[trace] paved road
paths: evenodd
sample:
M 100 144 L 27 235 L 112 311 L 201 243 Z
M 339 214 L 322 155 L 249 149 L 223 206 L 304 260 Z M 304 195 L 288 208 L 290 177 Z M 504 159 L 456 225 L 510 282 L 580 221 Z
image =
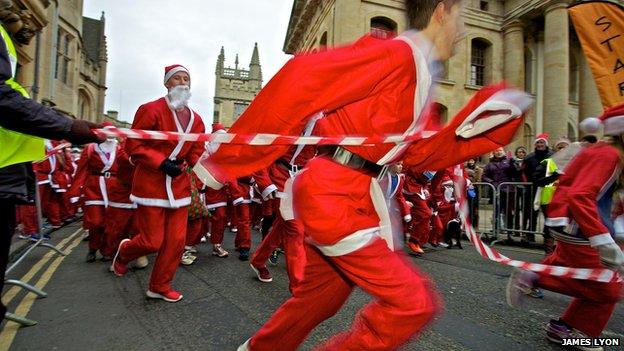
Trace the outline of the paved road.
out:
M 130 272 L 126 277 L 118 278 L 107 272 L 108 264 L 99 262 L 91 264 L 84 263 L 87 247 L 76 223 L 54 234 L 53 241 L 72 253 L 65 257 L 48 254 L 42 249 L 26 260 L 11 277 L 21 277 L 30 272 L 28 281 L 44 288 L 50 295 L 44 299 L 36 299 L 20 290 L 4 289 L 3 301 L 12 298 L 8 307 L 38 321 L 38 326 L 18 329 L 14 323 L 6 324 L 0 336 L 0 350 L 221 350 L 233 350 L 253 333 L 289 295 L 283 260 L 273 270 L 275 281 L 269 284 L 258 282 L 246 263 L 238 261 L 236 256 L 220 259 L 209 256 L 209 245 L 201 245 L 198 262 L 192 266 L 179 269 L 174 285 L 185 294 L 184 300 L 176 304 L 146 300 L 144 296 L 151 269 Z M 509 268 L 483 260 L 467 242 L 464 250 L 438 250 L 429 252 L 422 258 L 414 258 L 414 262 L 434 280 L 445 301 L 445 309 L 428 330 L 403 349 L 408 350 L 560 350 L 544 339 L 543 327 L 548 319 L 560 314 L 569 301 L 568 297 L 548 292 L 543 300 L 530 300 L 529 311 L 518 311 L 507 307 L 504 301 L 504 287 L 510 272 Z M 348 327 L 357 311 L 370 300 L 364 292 L 356 291 L 337 315 L 316 328 L 300 349 L 308 350 L 334 333 Z M 624 341 L 624 309 L 619 305 L 609 325 L 605 336 L 620 337 Z M 536 261 L 541 257 L 538 251 L 513 248 L 505 248 L 501 252 L 514 258 Z M 226 234 L 225 248 L 233 248 L 233 235 Z

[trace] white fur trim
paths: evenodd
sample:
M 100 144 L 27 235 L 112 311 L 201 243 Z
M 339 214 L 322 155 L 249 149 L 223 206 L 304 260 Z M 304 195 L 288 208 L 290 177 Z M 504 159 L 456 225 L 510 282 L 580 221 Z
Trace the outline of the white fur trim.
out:
M 412 217 L 411 214 L 407 214 L 409 215 L 405 215 L 403 219 L 406 222 L 410 222 L 412 221 Z
M 316 247 L 326 256 L 332 257 L 343 256 L 358 250 L 368 244 L 375 239 L 379 237 L 380 227 L 370 228 L 357 231 L 354 233 L 345 237 L 333 245 L 320 245 L 311 243 Z
M 224 185 L 217 181 L 207 169 L 201 165 L 201 162 L 199 162 L 194 166 L 193 170 L 200 180 L 206 185 L 215 190 L 220 190 Z
M 166 208 L 179 208 L 187 206 L 191 204 L 191 198 L 187 197 L 171 201 L 167 199 L 142 198 L 130 194 L 130 200 L 134 202 L 139 205 L 146 206 L 150 206 Z
M 462 123 L 456 130 L 456 135 L 466 138 L 470 138 L 483 133 L 516 118 L 521 117 L 524 112 L 533 104 L 533 99 L 523 91 L 507 89 L 496 93 L 476 108 Z M 487 117 L 479 119 L 480 115 L 489 111 L 501 111 L 500 113 L 494 114 Z
M 376 212 L 380 220 L 380 226 L 378 235 L 385 240 L 390 250 L 394 251 L 395 244 L 392 232 L 390 213 L 389 211 L 388 204 L 377 178 L 371 178 L 371 181 L 369 193 Z
M 50 180 L 45 180 L 37 182 L 37 185 L 42 185 L 51 183 L 50 182 Z
M 70 199 L 70 203 L 74 204 L 78 202 L 80 198 L 81 197 L 71 197 Z
M 592 118 L 587 118 L 582 121 L 579 125 L 579 127 L 584 133 L 591 134 L 597 133 L 599 131 L 602 124 L 601 120 L 597 118 L 591 117 Z
M 87 206 L 97 205 L 100 206 L 105 206 L 105 202 L 101 200 L 88 200 L 90 201 L 85 201 L 84 205 L 85 204 Z
M 558 217 L 556 218 L 546 218 L 545 221 L 545 225 L 551 227 L 564 227 L 568 226 L 570 222 L 568 217 Z
M 166 73 L 164 76 L 164 84 L 166 84 L 169 79 L 174 75 L 179 72 L 185 72 L 190 75 L 189 71 L 183 66 L 180 65 L 174 68 L 173 68 L 167 72 Z
M 281 215 L 284 220 L 291 220 L 295 219 L 293 200 L 293 184 L 296 178 L 297 177 L 287 179 L 284 185 L 284 192 L 277 192 L 276 197 L 280 199 L 279 210 Z
M 244 200 L 244 198 L 243 197 L 239 197 L 237 198 L 233 200 L 232 199 L 232 204 L 235 205 L 236 205 L 243 202 Z
M 618 135 L 624 133 L 624 116 L 612 116 L 603 121 L 604 127 L 604 134 L 609 135 Z
M 131 209 L 135 209 L 137 208 L 137 204 L 135 203 L 127 203 L 113 202 L 109 202 L 108 204 L 109 206 L 114 208 Z
M 593 236 L 589 238 L 590 245 L 593 247 L 609 244 L 615 243 L 613 239 L 609 233 L 603 233 L 605 234 L 601 234 Z
M 267 200 L 267 196 L 278 189 L 276 185 L 272 184 L 267 187 L 261 192 L 261 195 L 263 199 Z
M 227 206 L 227 202 L 217 202 L 219 203 L 214 203 L 206 205 L 207 210 L 208 209 L 212 209 L 220 207 L 224 207 Z

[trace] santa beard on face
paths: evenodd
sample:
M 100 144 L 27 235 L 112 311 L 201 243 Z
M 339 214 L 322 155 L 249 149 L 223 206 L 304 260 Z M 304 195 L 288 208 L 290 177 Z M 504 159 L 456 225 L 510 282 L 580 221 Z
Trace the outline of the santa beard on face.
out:
M 169 101 L 169 105 L 175 110 L 182 109 L 180 108 L 186 107 L 191 96 L 190 87 L 185 85 L 177 85 L 179 86 L 172 87 L 169 91 L 168 95 Z

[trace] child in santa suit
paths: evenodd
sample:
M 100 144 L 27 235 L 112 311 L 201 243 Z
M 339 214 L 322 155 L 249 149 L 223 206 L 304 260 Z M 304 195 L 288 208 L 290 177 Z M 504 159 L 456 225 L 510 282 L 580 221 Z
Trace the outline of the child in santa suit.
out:
M 582 122 L 580 127 L 587 133 L 594 133 L 599 125 L 604 123 L 604 134 L 612 137 L 610 141 L 602 141 L 582 149 L 568 165 L 559 179 L 558 188 L 546 210 L 546 223 L 557 242 L 554 252 L 543 260 L 542 264 L 579 268 L 608 268 L 619 272 L 621 276 L 624 272 L 624 255 L 614 239 L 618 239 L 611 215 L 613 194 L 622 185 L 622 159 L 624 155 L 624 143 L 622 139 L 624 132 L 624 104 L 606 110 L 599 120 L 589 119 Z M 552 276 L 545 273 L 517 270 L 512 274 L 507 287 L 507 302 L 513 306 L 522 307 L 524 299 L 533 287 L 541 288 L 570 296 L 574 298 L 562 316 L 557 320 L 551 320 L 547 326 L 547 337 L 550 341 L 561 344 L 565 338 L 596 338 L 601 335 L 622 295 L 623 285 L 621 281 L 599 282 L 562 277 Z M 602 350 L 600 346 L 588 346 L 586 350 Z
M 455 238 L 458 248 L 462 250 L 461 241 L 461 234 L 460 223 L 456 205 L 457 204 L 454 185 L 452 177 L 453 171 L 452 167 L 436 173 L 431 182 L 432 193 L 432 202 L 437 213 L 436 216 L 440 222 L 435 224 L 432 231 L 431 242 L 445 246 L 450 249 L 453 245 L 453 238 Z
M 110 203 L 108 190 L 117 176 L 118 166 L 118 159 L 126 157 L 123 151 L 119 148 L 117 140 L 109 137 L 105 142 L 98 144 L 89 144 L 83 151 L 77 169 L 76 176 L 68 194 L 73 204 L 82 199 L 84 206 L 83 228 L 89 231 L 89 250 L 86 261 L 91 262 L 96 261 L 96 252 L 104 247 L 104 236 L 106 219 L 105 212 Z
M 303 279 L 289 298 L 259 331 L 241 346 L 240 350 L 295 350 L 317 325 L 337 312 L 357 285 L 374 297 L 374 301 L 361 310 L 349 330 L 328 340 L 322 348 L 340 350 L 396 349 L 431 321 L 439 307 L 438 298 L 429 281 L 405 256 L 394 250 L 396 246 L 387 232 L 388 213 L 383 211 L 385 199 L 376 179 L 385 165 L 402 160 L 406 167 L 415 167 L 421 171 L 446 168 L 510 142 L 522 122 L 522 116 L 529 104 L 525 94 L 506 90 L 501 85 L 481 90 L 447 127 L 429 138 L 416 140 L 410 144 L 381 144 L 374 146 L 327 147 L 307 163 L 306 169 L 297 175 L 287 196 L 292 202 L 294 213 L 304 227 L 306 262 Z M 293 58 L 264 88 L 229 131 L 240 134 L 271 133 L 282 135 L 299 135 L 313 116 L 323 113 L 324 117 L 317 122 L 319 136 L 411 134 L 423 131 L 428 123 L 427 101 L 431 101 L 430 90 L 433 80 L 430 63 L 450 57 L 453 45 L 461 30 L 460 4 L 448 0 L 431 4 L 423 2 L 406 2 L 420 32 L 410 31 L 392 40 L 382 40 L 366 37 L 351 46 Z M 224 144 L 216 153 L 196 166 L 196 172 L 208 186 L 218 188 L 227 181 L 267 167 L 287 151 L 287 146 L 262 147 Z
M 413 171 L 407 168 L 405 175 L 405 184 L 403 189 L 403 193 L 405 198 L 411 206 L 410 209 L 411 219 L 409 237 L 407 245 L 411 252 L 417 255 L 425 254 L 421 247 L 428 243 L 431 230 L 431 221 L 433 213 L 429 205 L 431 197 L 429 190 L 430 182 L 430 178 L 426 176 L 426 173 Z
M 137 203 L 138 207 L 136 211 L 138 233 L 131 239 L 122 240 L 113 261 L 112 269 L 116 275 L 121 276 L 127 272 L 129 262 L 139 257 L 158 252 L 153 268 L 148 289 L 146 295 L 150 298 L 162 299 L 168 302 L 176 302 L 182 299 L 182 294 L 174 289 L 171 284 L 180 261 L 184 249 L 190 199 L 190 181 L 183 169 L 195 164 L 205 149 L 203 144 L 181 141 L 159 141 L 135 139 L 128 139 L 126 150 L 136 168 L 133 180 L 131 200 Z M 165 68 L 164 84 L 168 91 L 166 96 L 140 106 L 135 116 L 132 128 L 144 130 L 169 131 L 184 133 L 204 133 L 204 127 L 201 117 L 187 105 L 190 97 L 190 76 L 187 69 L 180 65 L 172 65 Z

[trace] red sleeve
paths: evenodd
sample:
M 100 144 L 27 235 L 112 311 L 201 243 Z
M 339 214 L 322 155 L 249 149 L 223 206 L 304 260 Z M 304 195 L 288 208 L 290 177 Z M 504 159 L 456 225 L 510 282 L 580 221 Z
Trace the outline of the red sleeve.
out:
M 471 158 L 477 157 L 502 146 L 508 145 L 513 139 L 518 129 L 523 123 L 523 118 L 516 118 L 475 136 L 466 138 L 456 135 L 456 130 L 469 115 L 491 96 L 502 90 L 505 86 L 501 84 L 481 89 L 466 105 L 450 123 L 438 133 L 429 138 L 418 140 L 409 147 L 403 159 L 404 167 L 411 167 L 420 171 L 444 169 L 462 163 Z M 489 117 L 487 109 L 476 119 L 483 120 Z
M 70 189 L 69 190 L 68 195 L 72 203 L 77 202 L 81 194 L 81 190 L 85 183 L 86 179 L 88 175 L 88 166 L 90 154 L 95 144 L 88 144 L 84 149 L 81 154 L 80 158 L 77 165 L 77 170 Z
M 412 51 L 405 42 L 397 40 L 382 41 L 366 37 L 359 42 L 351 46 L 310 55 L 297 56 L 289 61 L 271 80 L 261 91 L 244 113 L 238 119 L 229 132 L 246 135 L 258 133 L 269 133 L 283 135 L 300 135 L 309 119 L 321 112 L 332 111 L 376 93 L 393 83 L 388 77 L 395 71 L 409 65 L 414 66 Z M 269 165 L 288 151 L 289 145 L 264 147 L 243 145 L 223 144 L 213 156 L 201 161 L 201 167 L 195 168 L 201 179 L 211 186 L 217 188 L 226 181 L 250 174 Z
M 616 150 L 611 150 L 611 152 L 605 152 L 600 158 L 592 157 L 584 157 L 583 161 L 575 162 L 575 165 L 580 165 L 584 168 L 579 170 L 578 174 L 587 176 L 576 177 L 568 191 L 569 209 L 574 220 L 578 225 L 582 233 L 592 242 L 592 246 L 597 246 L 592 238 L 601 235 L 610 235 L 610 230 L 602 223 L 598 208 L 597 200 L 600 194 L 605 190 L 604 188 L 612 184 L 614 179 L 619 173 L 621 160 Z M 609 242 L 608 238 L 604 237 Z
M 149 147 L 145 142 L 139 139 L 129 139 L 126 142 L 126 152 L 131 157 L 134 164 L 140 164 L 145 165 L 156 170 L 160 167 L 161 163 L 168 157 L 153 147 Z M 142 105 L 137 111 L 132 126 L 133 129 L 151 130 L 156 130 L 156 118 L 153 112 L 148 109 L 146 105 Z

